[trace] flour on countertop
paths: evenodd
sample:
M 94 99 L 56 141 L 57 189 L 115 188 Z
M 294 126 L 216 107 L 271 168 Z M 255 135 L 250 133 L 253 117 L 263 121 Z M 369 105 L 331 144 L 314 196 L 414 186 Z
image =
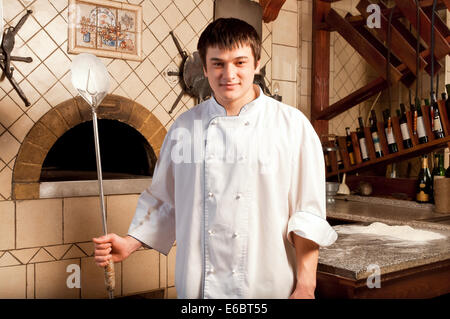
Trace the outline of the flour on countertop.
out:
M 379 222 L 375 222 L 367 226 L 360 226 L 348 225 L 342 226 L 337 229 L 338 233 L 345 234 L 352 234 L 359 233 L 375 235 L 384 236 L 394 237 L 398 239 L 410 241 L 426 241 L 447 238 L 443 235 L 438 233 L 423 230 L 415 229 L 409 226 L 390 226 Z

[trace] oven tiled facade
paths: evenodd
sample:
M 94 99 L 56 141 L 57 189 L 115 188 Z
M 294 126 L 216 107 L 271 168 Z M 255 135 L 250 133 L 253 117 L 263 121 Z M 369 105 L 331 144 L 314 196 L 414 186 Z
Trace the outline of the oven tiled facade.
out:
M 34 145 L 33 138 L 47 135 L 49 141 L 40 140 L 50 145 L 65 131 L 77 124 L 60 111 L 76 105 L 83 110 L 83 102 L 71 84 L 70 63 L 75 55 L 67 54 L 68 0 L 3 0 L 5 27 L 15 25 L 28 8 L 34 11 L 18 33 L 13 55 L 33 57 L 33 63 L 13 62 L 15 78 L 32 104 L 26 108 L 7 80 L 0 81 L 0 298 L 106 298 L 102 269 L 98 268 L 93 261 L 93 244 L 91 239 L 102 233 L 98 196 L 40 198 L 37 177 L 39 164 L 49 148 Z M 141 62 L 119 59 L 101 58 L 111 75 L 111 87 L 106 102 L 114 100 L 130 108 L 120 119 L 142 133 L 157 154 L 167 130 L 178 116 L 195 105 L 195 100 L 185 94 L 172 114 L 168 113 L 182 87 L 164 76 L 168 68 L 178 68 L 181 58 L 169 34 L 172 29 L 187 53 L 194 53 L 200 33 L 213 18 L 213 0 L 121 0 L 143 6 L 143 58 Z M 287 0 L 276 22 L 263 25 L 263 41 L 262 66 L 266 65 L 266 83 L 270 89 L 277 81 L 284 102 L 299 108 L 309 116 L 310 94 L 309 65 L 311 42 L 311 0 Z M 176 248 L 175 244 L 167 257 L 151 249 L 142 248 L 124 261 L 116 264 L 116 296 L 127 296 L 144 292 L 162 290 L 165 298 L 176 298 L 174 275 Z M 105 195 L 108 231 L 125 235 L 134 213 L 139 193 Z M 78 287 L 74 275 L 78 270 L 82 276 Z M 102 116 L 114 119 L 115 113 L 110 110 Z M 29 170 L 24 169 L 24 163 L 28 163 Z

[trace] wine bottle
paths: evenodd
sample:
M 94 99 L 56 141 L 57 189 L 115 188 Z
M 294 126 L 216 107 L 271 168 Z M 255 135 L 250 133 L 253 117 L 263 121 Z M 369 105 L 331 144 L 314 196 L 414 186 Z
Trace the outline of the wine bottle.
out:
M 427 143 L 428 141 L 428 137 L 427 137 L 424 123 L 423 114 L 421 108 L 420 99 L 416 97 L 415 111 L 414 116 L 414 120 L 416 131 L 417 129 L 418 140 L 420 144 Z
M 399 120 L 402 137 L 403 143 L 404 148 L 407 149 L 412 147 L 412 141 L 409 132 L 407 121 L 405 106 L 403 103 L 400 103 L 401 112 L 401 116 Z
M 450 153 L 449 155 L 449 165 L 446 170 L 445 172 L 445 176 L 446 178 L 450 178 Z
M 338 169 L 343 169 L 344 167 L 339 146 L 336 138 L 335 142 L 335 146 L 337 149 L 336 153 L 337 163 Z
M 445 103 L 446 105 L 446 109 L 449 122 L 450 120 L 450 84 L 446 84 L 447 98 Z
M 346 144 L 347 150 L 349 157 L 350 163 L 351 165 L 355 165 L 356 164 L 355 159 L 354 151 L 352 142 L 351 137 L 350 128 L 348 127 L 345 128 L 346 132 Z
M 371 113 L 372 117 L 370 118 L 371 124 L 370 130 L 374 146 L 375 150 L 376 157 L 378 158 L 383 156 L 383 153 L 381 149 L 381 146 L 378 134 L 377 123 L 376 115 L 375 110 L 371 110 Z
M 358 117 L 359 124 L 360 126 L 357 130 L 357 134 L 361 152 L 362 160 L 364 162 L 369 160 L 369 158 L 367 148 L 366 140 L 364 132 L 364 125 L 362 117 Z
M 432 117 L 431 115 L 432 121 L 432 130 L 434 134 L 436 139 L 442 138 L 444 137 L 444 133 L 442 127 L 441 119 L 435 93 L 433 91 L 432 94 L 431 99 L 432 105 L 432 109 L 431 107 L 432 113 Z
M 395 140 L 390 113 L 390 109 L 383 110 L 384 128 L 387 140 L 389 152 L 392 153 L 398 152 L 398 148 L 397 144 Z
M 416 201 L 420 203 L 429 203 L 431 199 L 432 190 L 431 177 L 430 172 L 428 168 L 428 160 L 427 155 L 422 155 L 422 167 L 419 173 L 418 179 L 417 182 Z
M 439 154 L 435 154 L 434 159 L 434 166 L 432 172 L 432 178 L 433 182 L 436 177 L 439 178 L 445 177 L 445 171 L 444 167 L 443 154 L 441 153 L 437 153 Z

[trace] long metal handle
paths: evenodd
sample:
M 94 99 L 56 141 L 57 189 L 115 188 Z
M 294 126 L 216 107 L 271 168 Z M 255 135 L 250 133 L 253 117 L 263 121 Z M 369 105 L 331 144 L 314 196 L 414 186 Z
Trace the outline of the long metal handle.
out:
M 92 107 L 92 113 L 94 132 L 94 138 L 96 157 L 97 169 L 99 190 L 100 196 L 100 204 L 102 215 L 103 230 L 105 235 L 107 235 L 106 213 L 105 210 L 104 199 L 103 184 L 101 163 L 100 152 L 99 139 L 97 119 L 97 115 L 94 107 Z M 108 291 L 109 297 L 111 299 L 114 297 L 115 281 L 114 263 L 111 259 L 108 264 L 105 268 L 105 284 Z

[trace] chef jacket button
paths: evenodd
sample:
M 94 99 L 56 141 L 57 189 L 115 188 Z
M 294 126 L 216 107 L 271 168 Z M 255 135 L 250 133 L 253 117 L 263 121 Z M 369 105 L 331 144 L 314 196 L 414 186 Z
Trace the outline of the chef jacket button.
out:
M 232 272 L 233 276 L 236 272 L 236 270 L 233 269 Z
M 209 274 L 213 274 L 215 272 L 213 268 L 211 268 L 208 272 Z
M 211 123 L 212 125 L 216 125 L 217 124 L 217 120 L 213 120 Z
M 212 192 L 209 192 L 208 195 L 208 197 L 212 198 L 214 196 Z
M 210 235 L 214 234 L 214 230 L 208 230 L 208 232 Z
M 236 199 L 240 199 L 241 198 L 241 194 L 239 193 L 237 193 L 236 198 Z
M 246 159 L 246 156 L 244 155 L 240 157 L 240 160 L 243 161 Z
M 248 121 L 247 121 L 243 124 L 246 126 L 247 126 L 251 123 Z
M 233 235 L 233 238 L 235 238 L 239 236 L 239 235 L 236 231 Z

